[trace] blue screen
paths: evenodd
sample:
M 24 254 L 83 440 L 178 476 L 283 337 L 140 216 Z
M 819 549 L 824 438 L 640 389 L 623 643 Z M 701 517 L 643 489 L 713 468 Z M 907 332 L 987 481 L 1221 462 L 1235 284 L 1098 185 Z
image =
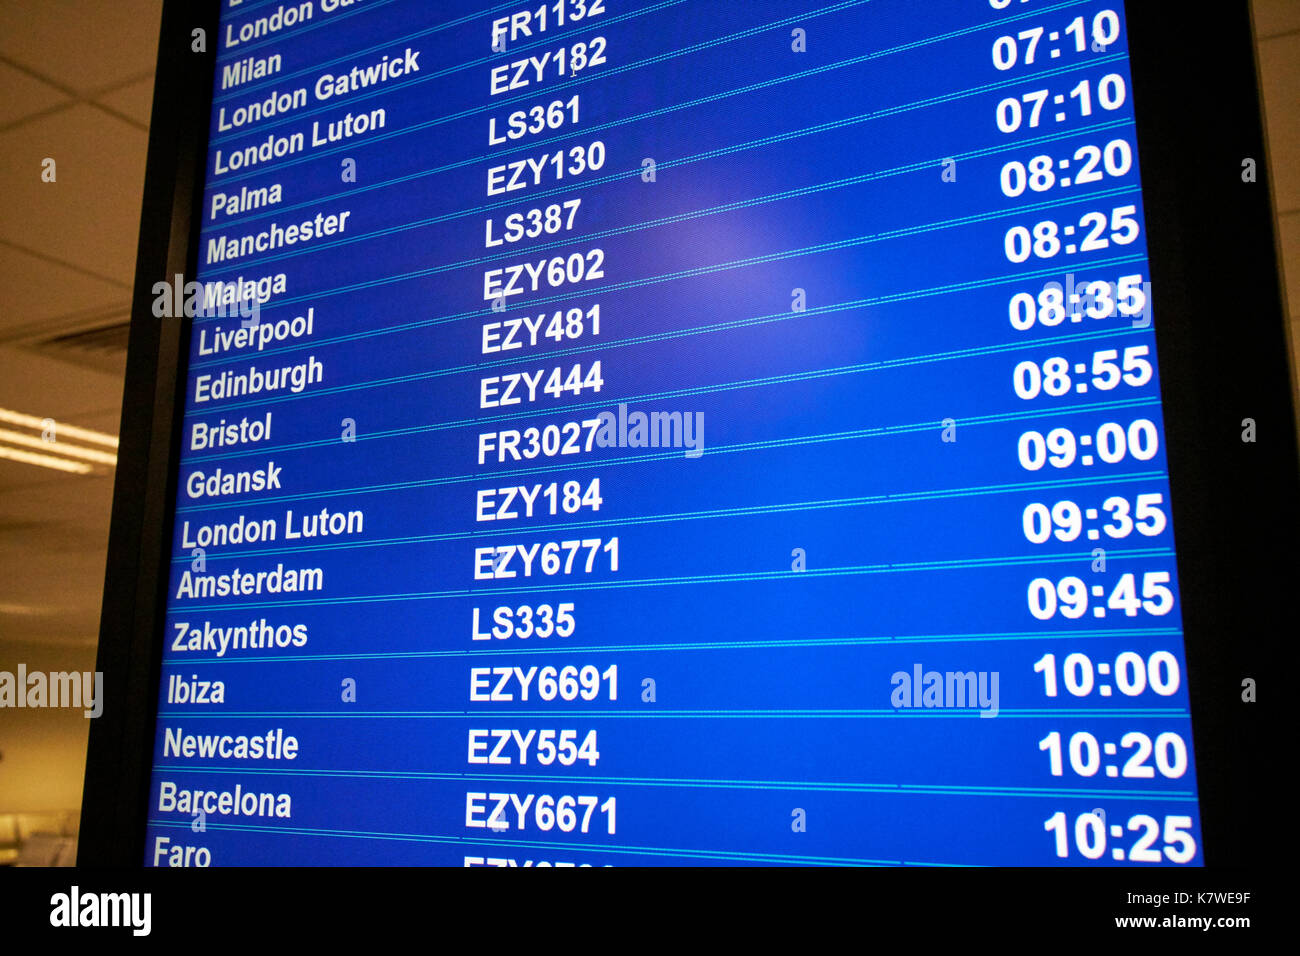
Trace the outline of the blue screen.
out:
M 1124 5 L 1116 0 L 307 0 L 223 0 L 196 273 L 159 287 L 193 312 L 145 859 L 147 865 L 1200 865 L 1201 836 L 1140 172 Z

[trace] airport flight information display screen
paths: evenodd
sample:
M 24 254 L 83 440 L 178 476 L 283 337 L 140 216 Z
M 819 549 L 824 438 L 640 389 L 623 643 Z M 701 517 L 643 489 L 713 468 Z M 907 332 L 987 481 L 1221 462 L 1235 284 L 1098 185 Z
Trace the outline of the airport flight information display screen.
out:
M 172 278 L 162 292 L 198 304 L 189 349 L 146 843 L 146 865 L 1200 865 L 1200 822 L 1153 309 L 1125 11 L 1120 0 L 309 0 L 222 2 L 196 276 Z

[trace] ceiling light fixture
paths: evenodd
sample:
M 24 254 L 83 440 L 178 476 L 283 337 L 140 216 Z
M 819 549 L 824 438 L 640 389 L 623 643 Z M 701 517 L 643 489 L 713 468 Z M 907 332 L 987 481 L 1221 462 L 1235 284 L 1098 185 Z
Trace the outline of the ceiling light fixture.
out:
M 0 407 L 0 421 L 39 431 L 46 430 L 49 421 L 54 421 L 55 434 L 117 449 L 119 442 L 118 437 L 101 432 L 71 425 L 49 418 L 40 418 Z
M 4 447 L 4 443 L 40 449 L 45 453 L 85 460 L 115 467 L 117 462 L 116 454 L 85 448 L 65 442 L 49 442 L 0 427 L 0 447 Z
M 61 471 L 79 474 L 88 474 L 93 471 L 91 466 L 83 463 L 41 454 L 31 453 L 0 445 L 0 458 L 50 468 Z

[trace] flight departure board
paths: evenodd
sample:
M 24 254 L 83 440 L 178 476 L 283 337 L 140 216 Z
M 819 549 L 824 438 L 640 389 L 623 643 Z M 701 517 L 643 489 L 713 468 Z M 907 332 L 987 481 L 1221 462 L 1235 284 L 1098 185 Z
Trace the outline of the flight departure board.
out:
M 159 295 L 193 304 L 144 859 L 145 865 L 1201 865 L 1201 829 L 1156 342 L 1163 319 L 1153 304 L 1125 9 L 1121 0 L 223 0 L 195 275 L 162 284 Z

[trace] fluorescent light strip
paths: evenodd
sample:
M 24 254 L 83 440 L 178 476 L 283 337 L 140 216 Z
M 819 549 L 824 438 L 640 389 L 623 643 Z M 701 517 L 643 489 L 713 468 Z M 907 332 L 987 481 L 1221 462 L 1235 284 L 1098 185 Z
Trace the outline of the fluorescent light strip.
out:
M 117 449 L 119 445 L 119 438 L 98 431 L 77 427 L 54 420 L 56 433 L 81 440 Z M 0 407 L 0 421 L 6 422 L 39 431 L 45 429 L 47 420 Z
M 27 616 L 46 615 L 52 613 L 49 609 L 33 606 L 14 604 L 0 603 L 0 614 L 6 614 L 18 616 Z
M 88 474 L 93 470 L 90 465 L 51 456 L 25 452 L 20 450 L 0 445 L 0 459 L 6 459 L 72 473 L 81 474 Z
M 110 453 L 81 447 L 64 442 L 47 442 L 23 434 L 0 428 L 0 444 L 6 442 L 13 444 L 41 449 L 50 454 L 75 458 L 115 466 L 117 461 L 116 456 Z

